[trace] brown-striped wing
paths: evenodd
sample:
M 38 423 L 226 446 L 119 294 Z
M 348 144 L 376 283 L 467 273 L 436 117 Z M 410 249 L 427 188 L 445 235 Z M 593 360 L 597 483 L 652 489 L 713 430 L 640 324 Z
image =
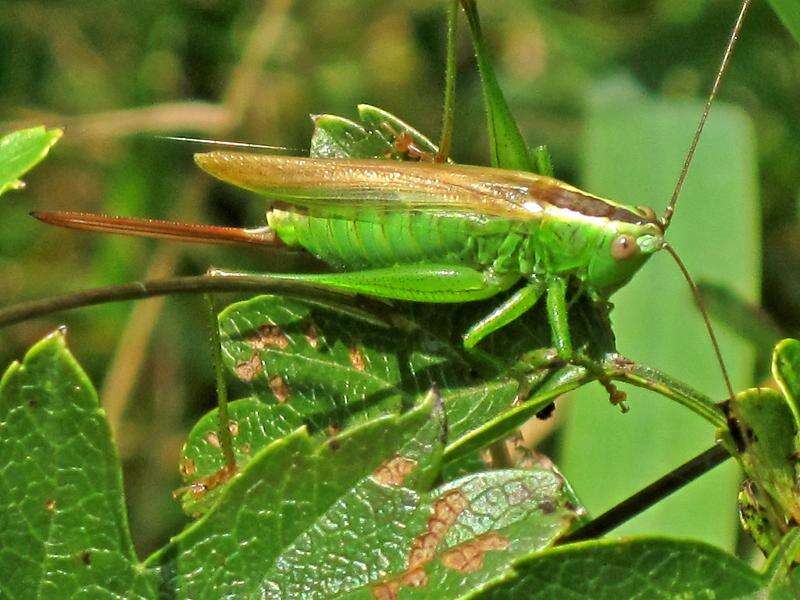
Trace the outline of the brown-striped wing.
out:
M 531 186 L 557 186 L 559 181 L 533 175 L 483 167 L 401 162 L 375 159 L 355 160 L 289 157 L 230 152 L 213 152 L 195 155 L 195 160 L 200 167 L 217 178 L 240 187 L 265 195 L 276 201 L 312 210 L 316 213 L 357 219 L 359 213 L 366 210 L 370 214 L 392 211 L 418 211 L 444 213 L 461 213 L 515 220 L 530 220 L 539 212 L 531 209 Z

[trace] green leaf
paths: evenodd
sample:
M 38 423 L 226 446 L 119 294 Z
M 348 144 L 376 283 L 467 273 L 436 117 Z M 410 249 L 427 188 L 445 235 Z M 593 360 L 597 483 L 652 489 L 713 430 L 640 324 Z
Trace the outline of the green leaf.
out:
M 0 552 L 0 596 L 11 598 L 126 597 L 155 598 L 154 578 L 138 564 L 129 534 L 123 498 L 120 466 L 107 423 L 93 387 L 66 347 L 64 331 L 57 331 L 34 346 L 20 363 L 12 363 L 0 382 Z
M 7 191 L 20 188 L 25 185 L 19 178 L 47 156 L 50 148 L 61 138 L 63 132 L 59 129 L 46 130 L 43 126 L 23 130 L 17 131 L 6 135 L 0 139 L 0 195 Z
M 768 493 L 781 508 L 783 512 L 796 520 L 800 518 L 800 501 L 796 492 L 794 463 L 796 428 L 792 414 L 783 396 L 775 390 L 768 388 L 756 388 L 739 393 L 728 408 L 731 433 L 739 451 L 738 457 L 747 476 Z
M 357 107 L 361 124 L 339 116 L 326 114 L 313 117 L 314 127 L 311 143 L 310 156 L 320 158 L 380 158 L 400 160 L 409 160 L 415 158 L 397 147 L 396 141 L 403 135 L 408 135 L 418 150 L 433 155 L 439 150 L 428 138 L 411 126 L 385 110 L 366 104 L 362 104 Z
M 207 511 L 223 492 L 226 479 L 223 472 L 225 461 L 218 434 L 218 409 L 214 409 L 205 415 L 192 429 L 182 449 L 180 469 L 186 488 L 180 495 L 183 509 L 190 515 L 196 516 Z M 255 398 L 246 398 L 229 403 L 229 429 L 232 436 L 237 467 L 242 470 L 254 454 L 271 443 L 288 435 L 304 424 L 295 410 L 285 405 L 269 405 Z
M 785 339 L 776 345 L 773 355 L 772 368 L 772 373 L 782 392 L 785 400 L 793 416 L 796 428 L 800 433 L 800 341 L 793 339 Z
M 518 376 L 511 370 L 524 350 L 549 345 L 550 330 L 542 307 L 521 317 L 514 328 L 506 328 L 489 337 L 481 346 L 497 367 L 479 372 L 461 348 L 460 333 L 495 306 L 494 301 L 451 307 L 424 305 L 405 306 L 402 311 L 383 315 L 405 322 L 405 329 L 389 329 L 372 325 L 318 304 L 272 296 L 263 296 L 231 305 L 219 314 L 224 361 L 233 378 L 245 389 L 245 394 L 268 405 L 282 407 L 280 418 L 305 423 L 314 431 L 344 427 L 349 424 L 408 407 L 434 385 L 441 391 L 449 422 L 447 460 L 459 457 L 507 435 L 565 391 L 585 381 L 586 372 L 570 365 L 554 371 L 543 369 Z M 586 321 L 577 320 L 572 334 L 581 342 L 592 340 L 590 347 L 601 353 L 609 342 L 604 325 L 593 320 L 592 307 L 578 303 L 575 313 L 585 315 Z M 515 405 L 523 379 L 530 388 L 525 403 Z
M 510 110 L 493 68 L 481 29 L 476 0 L 460 0 L 468 20 L 480 75 L 486 113 L 490 152 L 491 166 L 520 170 L 533 171 L 534 165 L 518 126 Z
M 796 40 L 800 43 L 800 4 L 795 0 L 770 0 L 770 4 L 786 27 L 792 34 Z
M 680 253 L 694 277 L 716 281 L 749 302 L 755 302 L 760 288 L 760 234 L 755 145 L 752 124 L 743 112 L 717 103 L 712 112 L 666 238 Z M 710 427 L 687 412 L 649 393 L 632 389 L 629 393 L 630 412 L 622 416 L 608 410 L 598 386 L 586 386 L 577 393 L 575 408 L 567 423 L 559 465 L 594 515 L 600 513 L 706 448 L 711 440 Z M 623 97 L 593 91 L 585 139 L 583 184 L 586 190 L 632 205 L 650 204 L 658 211 L 667 204 L 703 105 L 698 102 L 677 102 L 628 94 Z M 620 353 L 638 362 L 655 365 L 664 372 L 680 374 L 681 379 L 719 401 L 728 396 L 707 335 L 689 289 L 674 263 L 665 255 L 655 257 L 612 300 L 615 306 L 611 316 Z M 733 548 L 738 528 L 733 511 L 721 515 L 718 507 L 734 505 L 739 477 L 735 464 L 723 465 L 619 529 L 623 534 L 646 533 L 697 536 L 726 548 Z M 734 332 L 718 327 L 717 335 L 736 390 L 751 386 L 754 350 Z M 635 458 L 636 469 L 619 469 Z
M 493 598 L 508 600 L 518 598 L 526 600 L 560 598 L 595 600 L 618 600 L 624 598 L 710 598 L 721 600 L 737 598 L 760 591 L 766 582 L 763 576 L 738 559 L 711 546 L 699 542 L 656 538 L 593 541 L 564 546 L 525 558 L 514 565 L 514 574 L 484 593 L 474 596 L 482 600 Z
M 393 598 L 393 594 L 407 592 L 412 598 L 454 599 L 471 597 L 477 591 L 507 577 L 513 560 L 529 551 L 538 551 L 548 547 L 572 525 L 577 516 L 564 491 L 563 480 L 553 471 L 537 469 L 528 470 L 511 469 L 470 475 L 436 489 L 422 498 L 417 509 L 416 537 L 405 537 L 410 550 L 401 570 L 391 571 L 379 581 L 345 596 L 349 599 Z M 426 556 L 422 548 L 431 548 Z
M 800 597 L 800 569 L 796 568 L 797 563 L 800 558 L 800 529 L 795 527 L 788 532 L 770 555 L 764 569 L 764 576 L 766 580 L 766 589 L 770 600 L 791 600 Z
M 410 125 L 389 112 L 377 107 L 366 104 L 359 104 L 358 109 L 359 117 L 364 124 L 372 130 L 381 134 L 388 139 L 389 143 L 394 143 L 398 135 L 408 134 L 419 149 L 430 154 L 434 154 L 438 151 L 438 147 L 426 136 Z
M 498 471 L 472 475 L 430 491 L 441 465 L 443 413 L 432 399 L 402 417 L 381 417 L 326 440 L 312 437 L 302 429 L 267 446 L 247 463 L 207 514 L 146 562 L 162 574 L 161 592 L 180 598 L 216 598 L 232 594 L 239 596 L 324 598 L 347 593 L 361 593 L 369 597 L 380 588 L 423 586 L 434 597 L 450 597 L 502 575 L 515 556 L 548 546 L 573 523 L 576 508 L 569 503 L 562 477 L 543 469 Z
M 778 344 L 773 355 L 773 374 L 782 392 L 771 389 L 753 389 L 740 393 L 727 406 L 728 427 L 722 438 L 727 444 L 730 452 L 737 457 L 749 479 L 743 485 L 739 497 L 740 517 L 746 529 L 765 553 L 770 552 L 787 529 L 787 523 L 793 523 L 800 519 L 800 505 L 797 494 L 798 469 L 797 458 L 800 445 L 797 398 L 798 385 L 797 370 L 800 366 L 800 344 L 797 340 L 787 339 Z

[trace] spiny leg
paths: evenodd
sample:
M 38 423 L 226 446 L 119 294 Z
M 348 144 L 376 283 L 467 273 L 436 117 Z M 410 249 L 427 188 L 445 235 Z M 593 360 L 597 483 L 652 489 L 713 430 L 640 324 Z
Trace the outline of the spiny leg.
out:
M 625 403 L 626 394 L 617 388 L 612 382 L 601 365 L 594 360 L 584 355 L 576 355 L 573 350 L 571 336 L 569 331 L 568 314 L 569 306 L 566 299 L 567 279 L 553 276 L 548 282 L 547 291 L 547 307 L 548 319 L 551 326 L 553 341 L 559 356 L 563 360 L 584 368 L 595 377 L 608 393 L 610 402 L 615 406 L 619 406 L 623 413 L 629 409 Z

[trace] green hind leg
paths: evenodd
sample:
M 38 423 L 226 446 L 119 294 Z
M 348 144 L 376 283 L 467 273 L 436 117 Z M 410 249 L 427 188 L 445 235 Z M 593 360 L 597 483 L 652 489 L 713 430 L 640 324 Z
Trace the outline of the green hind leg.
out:
M 471 268 L 447 265 L 423 264 L 425 265 L 399 265 L 393 267 L 342 273 L 306 274 L 270 274 L 266 275 L 216 272 L 218 276 L 233 275 L 261 276 L 272 281 L 283 281 L 315 284 L 326 289 L 359 294 L 388 299 L 436 303 L 455 303 L 486 299 L 510 287 L 515 281 L 510 278 L 499 278 Z

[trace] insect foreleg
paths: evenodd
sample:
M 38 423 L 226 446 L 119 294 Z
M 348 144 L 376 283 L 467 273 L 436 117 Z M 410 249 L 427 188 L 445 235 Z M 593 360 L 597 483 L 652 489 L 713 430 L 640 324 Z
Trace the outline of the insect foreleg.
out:
M 265 276 L 273 280 L 291 281 L 315 284 L 328 289 L 389 299 L 433 303 L 454 303 L 481 300 L 491 297 L 509 288 L 516 279 L 498 277 L 468 267 L 460 266 L 429 264 L 413 264 L 359 271 L 335 273 L 313 274 L 271 274 Z M 242 275 L 220 272 L 219 275 Z M 247 274 L 256 278 L 260 274 Z
M 560 358 L 565 361 L 572 361 L 573 353 L 572 340 L 569 332 L 568 317 L 568 308 L 566 299 L 567 283 L 566 279 L 562 277 L 552 277 L 547 280 L 547 290 L 546 309 L 552 333 L 552 339 Z
M 522 315 L 534 306 L 546 289 L 546 281 L 541 279 L 535 279 L 520 289 L 485 317 L 473 325 L 463 336 L 464 347 L 469 349 L 473 347 L 485 337 L 495 331 L 505 326 Z

